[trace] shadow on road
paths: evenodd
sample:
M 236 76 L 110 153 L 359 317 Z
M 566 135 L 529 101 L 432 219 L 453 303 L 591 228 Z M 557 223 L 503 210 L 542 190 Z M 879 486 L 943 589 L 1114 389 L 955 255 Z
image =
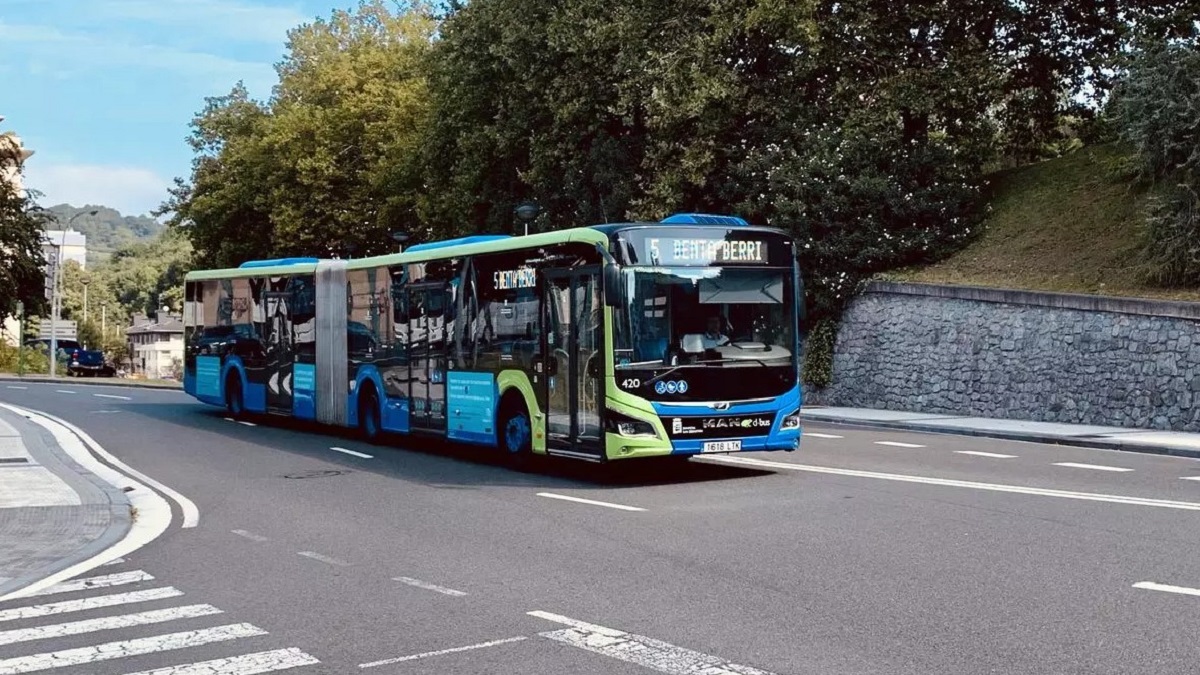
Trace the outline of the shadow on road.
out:
M 521 471 L 509 466 L 506 457 L 496 449 L 456 443 L 444 439 L 416 436 L 391 436 L 378 446 L 358 441 L 352 431 L 273 416 L 256 416 L 248 419 L 259 426 L 251 428 L 229 422 L 222 410 L 188 403 L 131 403 L 123 405 L 122 410 L 190 430 L 197 434 L 216 434 L 234 440 L 347 466 L 349 471 L 368 472 L 439 488 L 452 489 L 472 489 L 490 484 L 541 488 L 562 487 L 624 488 L 734 480 L 766 476 L 774 472 L 720 464 L 673 459 L 631 460 L 601 464 L 539 456 Z M 286 478 L 324 478 L 323 469 L 298 465 L 295 471 L 280 476 Z M 330 444 L 373 455 L 375 459 L 368 463 L 330 451 Z

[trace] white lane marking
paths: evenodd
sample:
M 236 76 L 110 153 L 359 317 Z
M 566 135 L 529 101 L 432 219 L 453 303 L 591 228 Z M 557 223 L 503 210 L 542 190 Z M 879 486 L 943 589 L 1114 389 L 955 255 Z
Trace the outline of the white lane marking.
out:
M 33 618 L 150 601 L 159 600 L 182 596 L 183 592 L 171 587 L 99 596 L 59 602 L 0 610 L 0 622 Z
M 224 420 L 228 422 L 235 422 L 235 419 L 230 417 L 225 417 Z
M 237 423 L 246 426 L 251 427 L 255 427 L 258 425 L 255 423 L 242 420 L 238 420 Z
M 1194 511 L 1200 511 L 1200 503 L 1068 491 L 1051 489 L 915 476 L 796 464 L 739 457 L 708 457 L 709 461 L 731 464 L 873 479 L 1010 493 L 1132 505 Z
M 0 646 L 14 643 L 84 634 L 98 631 L 148 625 L 175 620 L 221 614 L 222 610 L 208 604 L 198 604 L 136 613 L 19 629 L 0 632 Z
M 804 432 L 802 436 L 807 437 L 826 439 L 841 439 L 845 437 L 838 435 L 814 432 Z
M 107 643 L 92 646 L 0 660 L 0 675 L 16 675 L 55 668 L 79 665 L 160 652 L 195 647 L 218 642 L 265 635 L 266 631 L 247 623 L 242 623 L 203 629 Z
M 264 536 L 253 533 L 245 530 L 236 529 L 230 531 L 234 534 L 257 542 L 262 542 L 269 541 L 269 538 Z
M 162 493 L 150 488 L 151 484 L 162 490 L 180 505 L 183 515 L 183 527 L 194 526 L 198 520 L 198 512 L 194 504 L 181 495 L 137 472 L 115 458 L 87 434 L 77 427 L 54 416 L 0 402 L 0 407 L 26 417 L 51 433 L 60 446 L 75 462 L 114 487 L 122 489 L 129 487 L 135 488 L 128 497 L 138 516 L 124 536 L 117 542 L 85 560 L 47 576 L 22 589 L 0 597 L 1 601 L 24 597 L 55 584 L 90 572 L 115 556 L 128 555 L 155 540 L 169 527 L 172 521 L 171 506 Z
M 459 597 L 466 596 L 468 593 L 432 584 L 417 579 L 406 577 L 396 577 L 394 580 L 416 587 L 440 593 L 451 596 Z
M 1016 458 L 1017 456 L 1013 455 L 996 453 L 981 451 L 962 450 L 960 451 L 954 451 L 958 454 L 961 454 L 982 457 L 1002 459 Z
M 91 414 L 118 414 L 124 411 L 116 410 L 94 410 L 89 412 Z
M 918 444 L 890 441 L 876 441 L 874 444 L 886 446 L 906 448 L 922 448 L 927 446 Z
M 76 392 L 75 391 L 67 390 L 56 390 L 56 393 L 69 394 L 76 394 Z
M 1132 585 L 1135 588 L 1194 596 L 1200 596 L 1200 589 L 1161 584 L 1153 582 L 1139 582 Z
M 1134 469 L 1101 465 L 1067 462 L 1063 462 L 1061 463 L 1054 463 L 1055 466 L 1103 471 L 1118 472 L 1130 472 Z
M 28 388 L 29 387 L 21 386 L 14 386 L 10 385 L 6 387 L 7 389 L 20 390 L 27 390 Z
M 1189 477 L 1181 477 L 1182 480 L 1187 480 L 1200 481 L 1200 476 L 1193 476 Z
M 102 565 L 103 566 L 115 565 L 123 563 L 127 561 L 123 558 L 119 557 L 107 562 Z
M 132 399 L 131 397 L 119 395 L 101 394 L 97 393 L 92 396 L 96 397 L 108 399 L 131 401 Z
M 33 593 L 26 597 L 34 597 L 62 593 L 110 587 L 151 580 L 155 578 L 143 571 L 138 570 L 73 580 L 59 583 Z
M 333 565 L 338 566 L 349 566 L 351 563 L 310 551 L 302 551 L 297 554 L 306 557 Z
M 286 648 L 194 663 L 136 672 L 129 675 L 254 675 L 290 669 L 302 666 L 318 664 L 320 661 L 297 648 Z
M 659 640 L 580 621 L 563 616 L 541 611 L 531 611 L 529 615 L 570 626 L 566 629 L 540 633 L 540 636 L 582 649 L 673 675 L 695 675 L 699 673 L 715 675 L 774 675 L 769 672 L 748 666 L 731 663 L 721 658 L 670 644 Z
M 422 659 L 484 648 L 523 641 L 529 639 L 523 635 L 509 638 L 491 641 L 470 645 L 428 652 L 360 664 L 359 668 L 369 668 Z
M 638 512 L 647 511 L 644 508 L 599 501 L 546 492 L 539 492 L 537 496 L 579 503 L 616 509 L 621 510 Z
M 330 449 L 331 450 L 349 455 L 360 458 L 369 459 L 375 458 L 372 455 L 336 446 L 331 446 Z

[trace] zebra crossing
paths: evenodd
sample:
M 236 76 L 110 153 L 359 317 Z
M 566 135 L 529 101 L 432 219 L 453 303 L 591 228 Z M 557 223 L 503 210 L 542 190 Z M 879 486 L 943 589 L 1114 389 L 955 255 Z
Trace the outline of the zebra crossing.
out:
M 161 583 L 144 570 L 107 571 L 127 562 L 118 559 L 88 576 L 59 583 L 27 597 L 0 603 L 0 675 L 23 675 L 27 673 L 86 673 L 90 675 L 246 675 L 287 671 L 302 675 L 321 662 L 295 646 L 257 651 L 239 648 L 239 640 L 265 637 L 269 632 L 252 624 L 229 619 L 219 607 L 190 601 L 182 590 Z M 126 660 L 138 657 L 153 657 L 157 667 L 146 669 L 146 658 L 134 665 Z M 188 661 L 189 650 L 201 649 L 207 658 Z M 214 659 L 213 649 L 223 652 Z

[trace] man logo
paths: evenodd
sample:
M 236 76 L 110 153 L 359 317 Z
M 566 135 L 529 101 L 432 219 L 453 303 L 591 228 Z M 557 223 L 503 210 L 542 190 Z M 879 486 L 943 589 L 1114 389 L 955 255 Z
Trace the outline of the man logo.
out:
M 688 391 L 688 383 L 685 381 L 679 381 L 678 386 L 678 393 L 683 394 Z

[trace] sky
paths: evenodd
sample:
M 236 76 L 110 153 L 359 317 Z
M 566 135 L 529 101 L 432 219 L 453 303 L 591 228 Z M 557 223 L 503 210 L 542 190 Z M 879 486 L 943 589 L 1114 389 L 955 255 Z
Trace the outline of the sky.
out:
M 0 117 L 0 131 L 14 131 L 35 154 L 25 163 L 25 187 L 43 192 L 40 204 L 103 204 L 130 216 L 148 213 L 163 202 L 175 176 L 189 176 L 192 154 L 186 143 L 189 122 L 207 97 L 224 95 L 241 79 L 255 98 L 267 99 L 276 80 L 273 64 L 284 54 L 287 30 L 318 17 L 328 17 L 333 9 L 351 7 L 356 0 L 0 0 Z

